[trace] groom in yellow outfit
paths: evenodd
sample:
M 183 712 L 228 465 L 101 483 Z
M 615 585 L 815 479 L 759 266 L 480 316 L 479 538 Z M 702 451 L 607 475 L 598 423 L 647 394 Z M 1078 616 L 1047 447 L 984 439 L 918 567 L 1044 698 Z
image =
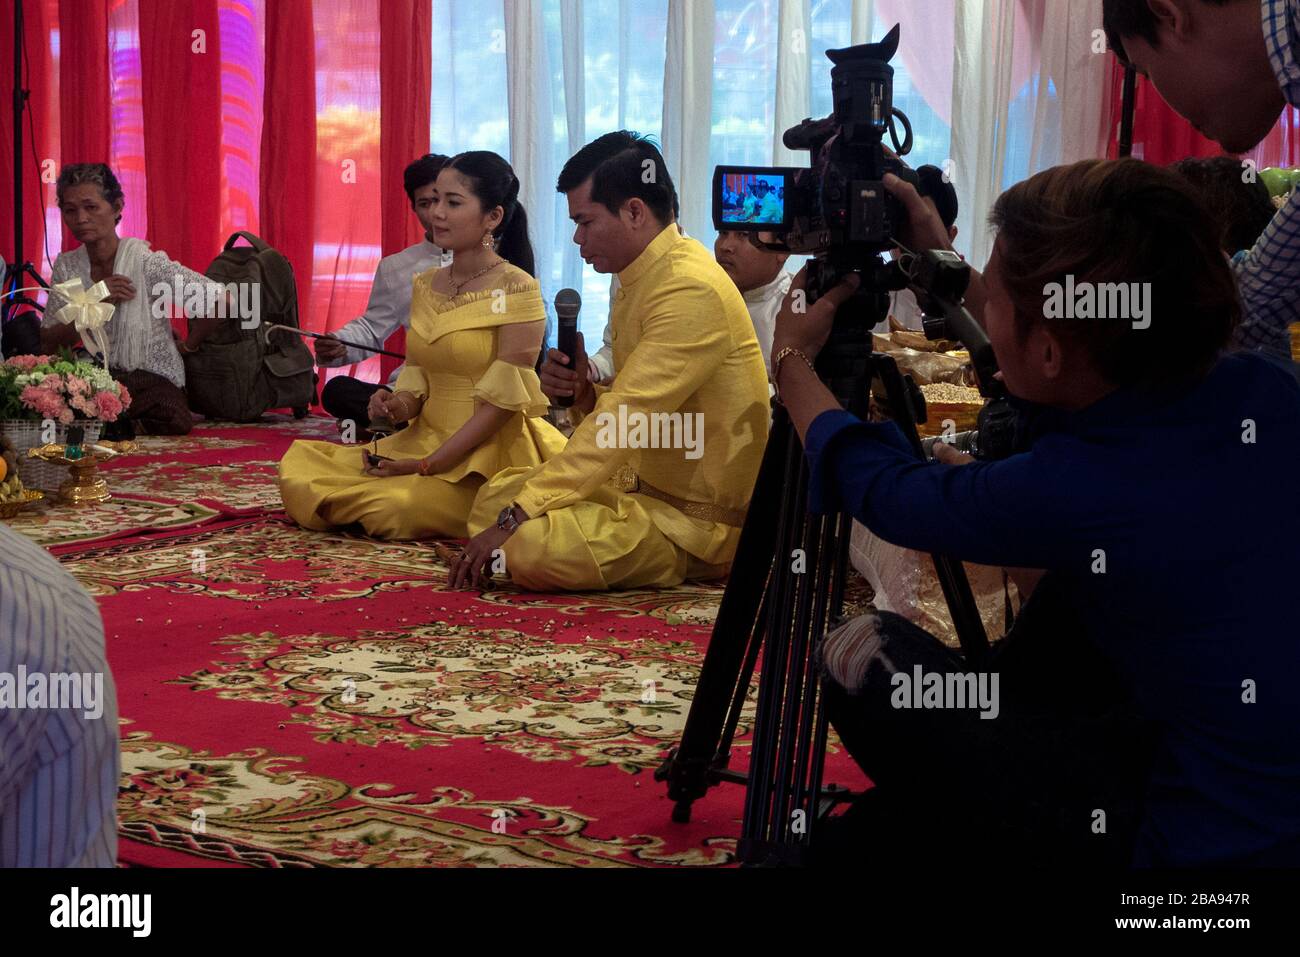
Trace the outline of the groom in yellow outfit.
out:
M 589 383 L 582 340 L 573 358 L 551 349 L 541 371 L 542 388 L 550 397 L 573 396 L 570 416 L 578 423 L 564 451 L 538 467 L 509 469 L 490 479 L 478 493 L 468 524 L 472 539 L 451 570 L 452 587 L 481 586 L 499 559 L 517 586 L 537 591 L 621 589 L 678 584 L 686 579 L 719 577 L 729 571 L 768 435 L 769 395 L 764 360 L 744 299 L 704 246 L 682 236 L 676 224 L 676 192 L 658 148 L 638 135 L 625 131 L 604 135 L 578 152 L 562 170 L 557 189 L 566 195 L 582 256 L 599 273 L 618 273 L 620 284 L 611 313 L 615 374 L 608 387 Z

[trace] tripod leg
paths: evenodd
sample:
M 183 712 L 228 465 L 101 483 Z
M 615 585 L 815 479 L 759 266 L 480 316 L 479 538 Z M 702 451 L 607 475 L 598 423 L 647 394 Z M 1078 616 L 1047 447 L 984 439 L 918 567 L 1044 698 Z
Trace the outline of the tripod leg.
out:
M 689 820 L 691 804 L 708 791 L 710 772 L 722 749 L 724 723 L 728 723 L 728 709 L 734 699 L 742 704 L 753 665 L 745 666 L 758 652 L 750 653 L 751 643 L 762 641 L 755 628 L 770 571 L 780 523 L 772 520 L 785 506 L 783 491 L 788 465 L 790 438 L 795 435 L 786 412 L 777 410 L 739 542 L 680 743 L 656 773 L 656 779 L 669 781 L 669 796 L 675 803 L 672 818 L 680 823 Z M 728 725 L 734 730 L 735 718 Z
M 800 575 L 792 569 L 798 549 L 806 562 L 809 551 L 809 527 L 806 509 L 806 468 L 793 435 L 790 441 L 798 458 L 790 458 L 792 494 L 782 516 L 783 535 L 778 545 L 770 586 L 773 596 L 763 625 L 763 656 L 755 725 L 751 745 L 749 785 L 746 797 L 741 855 L 747 862 L 762 858 L 781 841 L 776 835 L 788 835 L 791 821 L 785 810 L 786 792 L 782 789 L 781 758 L 781 723 L 786 696 L 787 672 L 793 660 L 791 647 L 799 631 L 793 619 L 805 617 L 797 611 L 807 589 L 800 589 Z
M 793 769 L 794 779 L 799 785 L 794 797 L 797 806 L 805 810 L 806 830 L 801 843 L 806 846 L 811 843 L 819 815 L 826 740 L 826 720 L 820 696 L 821 642 L 842 609 L 843 586 L 848 562 L 849 533 L 851 522 L 847 515 L 823 518 L 823 534 L 818 553 L 824 558 L 819 562 L 811 623 L 808 633 L 811 644 L 803 654 L 808 664 L 800 700 L 799 726 L 794 735 L 797 746 Z
M 963 566 L 960 562 L 947 556 L 933 555 L 936 570 L 964 655 L 976 666 L 987 657 L 989 649 L 988 639 Z M 895 424 L 899 427 L 919 458 L 924 457 L 907 386 L 894 360 L 887 356 L 875 356 L 876 370 L 884 387 Z

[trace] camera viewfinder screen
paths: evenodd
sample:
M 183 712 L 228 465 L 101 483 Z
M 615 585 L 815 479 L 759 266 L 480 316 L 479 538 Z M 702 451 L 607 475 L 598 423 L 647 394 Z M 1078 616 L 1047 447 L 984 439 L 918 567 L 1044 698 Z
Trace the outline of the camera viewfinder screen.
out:
M 770 224 L 779 225 L 785 223 L 785 191 L 787 187 L 786 175 L 768 173 L 759 174 L 751 173 L 726 173 L 722 175 L 722 222 L 734 224 Z

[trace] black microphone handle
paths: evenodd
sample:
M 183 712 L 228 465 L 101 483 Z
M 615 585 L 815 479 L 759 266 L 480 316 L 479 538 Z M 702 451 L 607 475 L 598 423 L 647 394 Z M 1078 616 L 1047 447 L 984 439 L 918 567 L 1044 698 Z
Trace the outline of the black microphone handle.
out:
M 558 322 L 557 349 L 568 357 L 572 366 L 577 348 L 577 317 L 570 318 L 561 317 Z M 555 398 L 556 406 L 565 408 L 571 407 L 573 403 L 573 396 L 563 396 Z

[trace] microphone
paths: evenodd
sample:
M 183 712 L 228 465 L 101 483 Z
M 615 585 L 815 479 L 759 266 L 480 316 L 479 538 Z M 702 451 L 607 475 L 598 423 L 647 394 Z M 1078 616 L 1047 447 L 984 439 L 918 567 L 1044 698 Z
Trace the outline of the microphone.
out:
M 556 294 L 554 304 L 558 322 L 557 349 L 569 358 L 571 369 L 577 348 L 578 327 L 577 322 L 582 303 L 580 294 L 575 289 L 567 288 Z M 571 407 L 573 402 L 573 396 L 561 396 L 554 399 L 557 407 Z

